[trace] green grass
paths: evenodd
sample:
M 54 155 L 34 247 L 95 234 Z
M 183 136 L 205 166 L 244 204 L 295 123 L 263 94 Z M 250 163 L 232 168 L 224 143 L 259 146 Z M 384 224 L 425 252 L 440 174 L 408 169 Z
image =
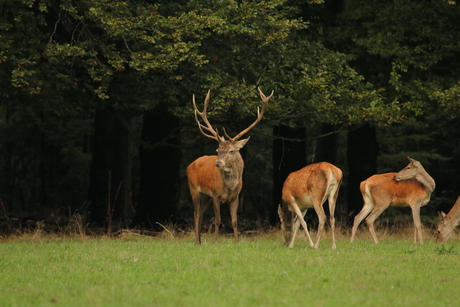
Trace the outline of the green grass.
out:
M 318 251 L 308 248 L 304 235 L 299 237 L 293 249 L 289 249 L 281 242 L 281 238 L 276 232 L 265 235 L 249 237 L 242 236 L 240 244 L 234 244 L 231 237 L 221 237 L 217 243 L 204 242 L 201 246 L 195 246 L 190 236 L 175 239 L 138 237 L 128 236 L 123 239 L 91 238 L 40 238 L 12 240 L 0 244 L 0 306 L 7 306 L 289 306 L 406 306 L 452 306 L 458 303 L 458 286 L 460 282 L 460 242 L 454 239 L 446 245 L 438 245 L 431 240 L 422 245 L 414 245 L 410 240 L 382 238 L 380 244 L 376 246 L 365 234 L 352 245 L 345 236 L 337 242 L 338 250 L 331 250 L 328 236 L 321 242 Z

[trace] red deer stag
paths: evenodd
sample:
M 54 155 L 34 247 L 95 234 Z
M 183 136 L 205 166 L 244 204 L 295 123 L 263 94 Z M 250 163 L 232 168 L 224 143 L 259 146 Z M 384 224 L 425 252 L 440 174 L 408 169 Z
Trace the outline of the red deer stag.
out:
M 278 208 L 278 212 L 285 241 L 289 244 L 289 248 L 293 247 L 297 232 L 301 224 L 305 231 L 311 247 L 317 250 L 326 220 L 326 216 L 323 205 L 328 198 L 329 205 L 330 222 L 332 237 L 332 248 L 336 250 L 335 235 L 335 222 L 334 213 L 340 185 L 342 180 L 342 171 L 338 168 L 331 164 L 326 162 L 312 164 L 290 174 L 285 181 L 282 190 L 282 203 Z M 310 235 L 304 217 L 308 209 L 314 208 L 319 220 L 316 242 L 314 245 Z
M 247 142 L 249 138 L 238 140 L 245 134 L 253 128 L 262 118 L 266 108 L 267 103 L 273 94 L 273 90 L 270 96 L 266 97 L 260 89 L 258 88 L 261 99 L 263 103 L 261 111 L 258 110 L 258 115 L 256 120 L 248 127 L 232 138 L 228 136 L 224 129 L 224 134 L 228 141 L 223 137 L 218 135 L 217 129 L 214 129 L 208 120 L 206 113 L 210 98 L 210 92 L 209 90 L 204 102 L 204 108 L 202 112 L 198 111 L 194 95 L 193 98 L 193 104 L 195 112 L 195 118 L 201 133 L 205 136 L 218 141 L 219 145 L 217 151 L 218 155 L 200 157 L 187 167 L 187 173 L 189 186 L 194 208 L 195 244 L 201 244 L 201 235 L 202 222 L 204 213 L 212 202 L 215 216 L 214 222 L 215 224 L 215 240 L 217 240 L 219 231 L 219 226 L 221 221 L 220 214 L 220 205 L 223 203 L 228 203 L 230 208 L 230 212 L 235 241 L 238 242 L 237 218 L 238 201 L 238 197 L 242 187 L 242 175 L 244 166 L 244 162 L 239 151 Z M 198 118 L 199 114 L 204 124 L 202 124 Z
M 450 238 L 452 234 L 454 229 L 459 225 L 460 221 L 460 195 L 452 208 L 447 215 L 443 212 L 439 213 L 441 220 L 437 226 L 437 243 L 445 243 Z
M 414 224 L 414 243 L 423 243 L 420 215 L 420 208 L 428 203 L 432 193 L 435 188 L 435 181 L 426 171 L 420 162 L 408 157 L 410 163 L 398 173 L 389 173 L 373 175 L 360 184 L 360 188 L 364 201 L 364 205 L 361 211 L 355 216 L 352 231 L 351 242 L 354 241 L 357 229 L 362 220 L 367 216 L 366 221 L 370 232 L 376 244 L 379 244 L 374 228 L 374 221 L 390 206 L 411 207 Z

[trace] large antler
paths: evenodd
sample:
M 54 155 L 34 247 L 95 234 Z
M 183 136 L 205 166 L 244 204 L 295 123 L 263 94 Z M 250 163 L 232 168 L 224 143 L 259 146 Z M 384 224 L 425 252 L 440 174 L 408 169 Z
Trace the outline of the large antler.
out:
M 252 123 L 249 127 L 242 131 L 234 137 L 230 139 L 232 140 L 230 141 L 235 141 L 252 129 L 262 118 L 266 108 L 266 106 L 269 100 L 272 96 L 274 92 L 273 90 L 271 94 L 267 98 L 258 86 L 258 90 L 260 94 L 261 99 L 263 102 L 262 109 L 259 113 L 259 108 L 258 111 L 258 116 L 254 123 Z
M 207 109 L 210 99 L 210 90 L 209 90 L 206 96 L 204 103 L 204 107 L 202 112 L 198 111 L 195 100 L 195 96 L 193 94 L 193 104 L 195 112 L 195 118 L 199 128 L 202 134 L 207 137 L 218 141 L 219 142 L 224 141 L 223 137 L 220 137 L 216 129 L 214 129 L 208 120 L 206 115 Z M 206 125 L 201 124 L 198 118 L 199 114 L 203 121 Z M 212 134 L 208 134 L 203 130 L 205 130 L 211 133 Z
M 202 134 L 207 137 L 218 141 L 219 142 L 225 141 L 224 137 L 218 135 L 217 129 L 214 129 L 208 120 L 206 115 L 207 109 L 210 99 L 210 89 L 205 98 L 203 111 L 201 113 L 197 108 L 194 94 L 192 99 L 195 112 L 195 118 L 199 128 Z M 253 123 L 247 128 L 232 138 L 228 135 L 224 128 L 224 134 L 231 142 L 238 140 L 242 136 L 252 129 L 262 118 L 266 108 L 267 103 L 272 96 L 274 92 L 273 90 L 270 96 L 266 97 L 259 87 L 258 88 L 262 102 L 263 101 L 262 109 L 260 112 L 258 108 L 258 116 L 254 123 Z M 198 116 L 199 114 L 205 125 L 199 122 Z M 206 133 L 205 130 L 208 132 L 210 133 Z

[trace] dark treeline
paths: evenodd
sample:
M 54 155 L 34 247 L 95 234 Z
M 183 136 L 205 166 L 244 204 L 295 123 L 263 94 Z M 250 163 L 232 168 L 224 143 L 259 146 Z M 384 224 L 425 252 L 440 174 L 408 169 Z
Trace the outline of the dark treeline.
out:
M 328 161 L 342 169 L 345 175 L 336 210 L 340 221 L 348 224 L 363 205 L 358 183 L 373 174 L 401 170 L 407 163 L 407 156 L 420 160 L 437 184 L 430 204 L 422 209 L 422 222 L 429 223 L 436 221 L 438 210 L 448 211 L 460 193 L 460 35 L 458 23 L 460 8 L 456 1 L 367 1 L 355 0 L 303 1 L 291 0 L 247 1 L 84 1 L 29 1 L 5 0 L 0 5 L 0 195 L 4 229 L 13 216 L 65 225 L 77 213 L 90 225 L 112 229 L 131 227 L 156 229 L 168 223 L 189 227 L 193 225 L 193 208 L 188 190 L 185 167 L 199 156 L 214 154 L 218 144 L 200 134 L 193 115 L 192 98 L 194 94 L 200 109 L 207 91 L 211 88 L 211 103 L 208 116 L 218 128 L 225 127 L 231 136 L 253 122 L 261 103 L 257 91 L 258 85 L 266 93 L 275 92 L 263 120 L 249 133 L 251 139 L 241 153 L 245 161 L 244 186 L 240 198 L 239 219 L 243 229 L 278 224 L 276 209 L 281 197 L 282 184 L 289 173 L 313 162 Z M 228 206 L 221 210 L 224 224 L 229 222 Z M 412 219 L 407 208 L 400 219 Z M 388 210 L 392 220 L 400 212 Z

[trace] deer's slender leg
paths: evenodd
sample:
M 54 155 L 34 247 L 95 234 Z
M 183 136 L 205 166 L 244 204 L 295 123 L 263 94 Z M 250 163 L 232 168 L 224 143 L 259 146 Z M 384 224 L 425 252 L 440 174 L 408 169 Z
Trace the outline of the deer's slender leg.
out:
M 238 227 L 237 216 L 238 206 L 239 202 L 238 197 L 234 197 L 236 198 L 230 203 L 230 211 L 232 226 L 234 234 L 234 238 L 236 244 L 237 243 L 239 242 Z

